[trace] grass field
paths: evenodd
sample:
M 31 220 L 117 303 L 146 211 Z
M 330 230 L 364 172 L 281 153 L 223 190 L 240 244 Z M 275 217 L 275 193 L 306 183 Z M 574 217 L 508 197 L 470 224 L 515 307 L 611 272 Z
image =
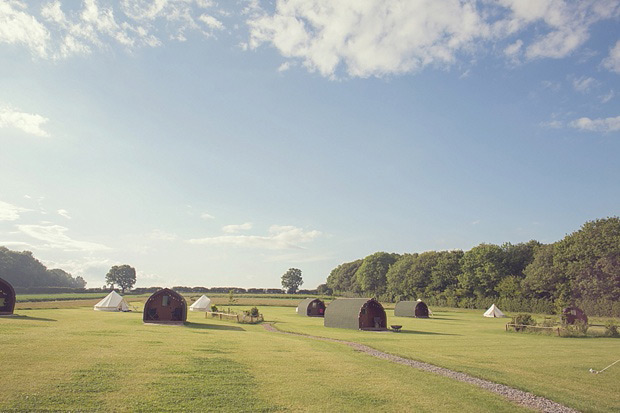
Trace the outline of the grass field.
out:
M 518 411 L 522 409 L 494 395 L 470 385 L 373 358 L 340 344 L 268 332 L 259 325 L 241 325 L 205 319 L 203 314 L 190 312 L 186 327 L 142 325 L 141 312 L 109 313 L 92 311 L 93 300 L 49 303 L 21 303 L 42 306 L 37 309 L 18 309 L 16 317 L 0 318 L 0 343 L 4 385 L 0 397 L 0 411 L 48 410 L 113 411 L 374 411 Z M 435 317 L 428 320 L 397 318 L 388 310 L 389 324 L 403 324 L 403 333 L 376 333 L 323 328 L 321 319 L 296 316 L 292 307 L 275 307 L 271 301 L 259 310 L 281 330 L 360 342 L 390 353 L 443 366 L 530 391 L 583 411 L 618 411 L 620 404 L 620 369 L 614 367 L 599 376 L 589 373 L 589 368 L 600 369 L 620 357 L 620 340 L 608 338 L 569 338 L 504 332 L 503 326 L 506 320 L 481 318 L 479 311 L 453 310 L 435 311 Z M 141 308 L 143 299 L 130 300 L 131 305 Z

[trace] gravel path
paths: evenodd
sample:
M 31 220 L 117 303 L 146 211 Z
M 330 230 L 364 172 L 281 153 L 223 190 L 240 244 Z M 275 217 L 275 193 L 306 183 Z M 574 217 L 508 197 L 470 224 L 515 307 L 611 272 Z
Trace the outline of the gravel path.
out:
M 358 343 L 303 334 L 286 332 L 280 331 L 271 324 L 265 323 L 263 325 L 266 330 L 279 333 L 306 337 L 319 340 L 345 344 L 357 350 L 378 358 L 433 373 L 463 382 L 469 383 L 502 396 L 522 406 L 534 409 L 539 411 L 553 413 L 574 413 L 578 411 L 562 405 L 545 398 L 520 390 L 504 385 L 471 376 L 467 374 L 421 362 L 389 354 Z

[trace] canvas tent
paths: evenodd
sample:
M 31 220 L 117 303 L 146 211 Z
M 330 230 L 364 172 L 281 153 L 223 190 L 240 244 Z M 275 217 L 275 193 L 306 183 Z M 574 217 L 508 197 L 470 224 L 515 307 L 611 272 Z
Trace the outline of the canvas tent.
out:
M 405 317 L 428 318 L 430 311 L 428 307 L 425 303 L 420 300 L 416 301 L 400 301 L 395 305 L 394 312 L 395 316 Z
M 143 314 L 143 323 L 170 324 L 183 324 L 187 318 L 187 305 L 185 299 L 178 293 L 168 288 L 164 288 L 151 295 L 145 304 Z
M 489 309 L 482 315 L 485 317 L 496 317 L 498 318 L 505 317 L 504 313 L 494 304 L 493 303 Z
M 387 330 L 387 317 L 385 311 L 380 303 L 374 299 L 362 298 L 340 298 L 331 302 L 325 311 L 324 322 L 325 327 L 347 328 L 365 330 Z
M 296 309 L 297 314 L 304 316 L 315 317 L 324 317 L 325 305 L 323 301 L 319 299 L 307 298 L 299 303 L 298 307 Z
M 14 308 L 16 300 L 16 295 L 14 290 L 11 284 L 1 278 L 0 279 L 0 315 L 12 315 L 14 311 Z
M 211 304 L 210 306 L 211 301 L 209 298 L 204 295 L 203 295 L 193 303 L 190 307 L 190 311 L 200 311 L 205 312 L 210 310 Z
M 121 295 L 114 291 L 111 291 L 107 296 L 100 301 L 94 306 L 94 310 L 99 311 L 130 311 L 127 303 Z

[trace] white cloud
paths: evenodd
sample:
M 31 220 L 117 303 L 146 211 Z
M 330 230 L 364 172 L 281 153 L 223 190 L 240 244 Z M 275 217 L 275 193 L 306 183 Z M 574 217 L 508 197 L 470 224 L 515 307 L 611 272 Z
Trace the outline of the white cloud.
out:
M 582 93 L 586 93 L 590 91 L 591 89 L 597 85 L 597 81 L 591 77 L 587 77 L 583 76 L 583 77 L 573 79 L 572 82 L 573 88 L 577 91 Z
M 20 207 L 1 201 L 0 202 L 0 221 L 15 221 L 19 219 L 20 213 L 29 211 L 31 210 Z
M 22 112 L 8 106 L 4 105 L 0 107 L 0 128 L 11 128 L 18 129 L 29 134 L 41 137 L 50 137 L 49 133 L 42 128 L 43 125 L 49 121 L 49 119 L 37 114 Z
M 504 49 L 504 54 L 508 57 L 514 60 L 517 60 L 517 56 L 521 51 L 523 45 L 523 41 L 519 39 L 518 40 Z
M 0 1 L 0 43 L 5 43 L 17 45 L 24 45 L 30 49 L 35 55 L 42 57 L 46 57 L 50 35 L 46 27 L 42 24 L 34 17 L 26 12 L 27 7 L 23 2 L 15 0 L 10 0 L 6 1 Z
M 62 226 L 49 224 L 45 224 L 41 225 L 17 225 L 18 230 L 27 235 L 35 239 L 45 242 L 44 248 L 60 249 L 67 251 L 97 251 L 110 249 L 107 247 L 100 244 L 75 240 L 65 234 L 68 230 L 68 228 Z
M 620 39 L 610 51 L 609 56 L 603 60 L 603 66 L 609 70 L 614 72 L 620 74 Z
M 559 129 L 563 127 L 564 125 L 562 121 L 556 120 L 552 120 L 547 122 L 543 122 L 539 125 L 545 128 L 552 129 Z
M 606 103 L 608 102 L 615 97 L 615 92 L 614 90 L 610 90 L 607 94 L 601 96 L 600 95 L 601 103 Z
M 611 132 L 616 132 L 620 131 L 620 116 L 613 117 L 598 119 L 591 119 L 587 117 L 583 117 L 573 121 L 569 124 L 571 127 L 587 131 L 602 132 L 606 133 Z
M 538 35 L 530 40 L 518 39 L 500 49 L 510 59 L 517 62 L 522 54 L 528 59 L 567 57 L 588 39 L 591 25 L 601 20 L 617 17 L 620 13 L 618 2 L 606 0 L 593 0 L 585 2 L 558 0 L 503 0 L 496 2 L 465 0 L 343 0 L 336 2 L 329 0 L 276 0 L 273 14 L 262 10 L 257 2 L 252 2 L 246 10 L 250 32 L 247 48 L 254 49 L 263 44 L 271 44 L 285 57 L 301 61 L 310 71 L 319 71 L 323 76 L 335 77 L 340 67 L 350 76 L 357 77 L 380 76 L 418 71 L 429 65 L 450 66 L 462 55 L 472 53 L 486 42 L 504 43 L 529 28 L 535 28 Z
M 474 3 L 454 0 L 387 1 L 383 0 L 363 1 L 354 0 L 333 2 L 329 0 L 278 0 L 274 14 L 255 12 L 248 22 L 250 29 L 250 48 L 255 48 L 264 43 L 271 43 L 286 57 L 299 59 L 311 70 L 316 70 L 325 76 L 333 76 L 340 65 L 344 65 L 348 75 L 364 77 L 416 71 L 430 64 L 450 64 L 455 60 L 456 54 L 472 48 L 475 40 L 488 35 L 488 28 L 477 12 Z
M 247 222 L 243 224 L 233 225 L 227 225 L 222 228 L 223 233 L 237 233 L 241 231 L 248 230 L 252 229 L 253 226 L 251 222 Z
M 206 14 L 202 14 L 199 18 L 199 20 L 206 24 L 210 29 L 215 30 L 222 30 L 225 28 L 224 27 L 223 23 L 214 17 Z
M 211 220 L 216 218 L 212 215 L 206 212 L 205 211 L 202 215 L 201 213 L 201 218 L 205 220 Z
M 57 212 L 59 215 L 67 219 L 71 219 L 71 216 L 70 216 L 68 211 L 64 209 L 59 209 Z
M 278 67 L 277 71 L 280 72 L 284 72 L 288 70 L 289 70 L 292 65 L 290 61 L 289 63 L 288 61 L 283 63 Z
M 229 245 L 243 247 L 269 249 L 279 250 L 280 249 L 289 249 L 302 248 L 300 244 L 309 242 L 319 237 L 321 232 L 314 230 L 308 231 L 292 226 L 284 226 L 272 225 L 269 230 L 269 234 L 264 236 L 250 235 L 229 235 L 188 240 L 188 242 L 193 244 L 210 245 Z

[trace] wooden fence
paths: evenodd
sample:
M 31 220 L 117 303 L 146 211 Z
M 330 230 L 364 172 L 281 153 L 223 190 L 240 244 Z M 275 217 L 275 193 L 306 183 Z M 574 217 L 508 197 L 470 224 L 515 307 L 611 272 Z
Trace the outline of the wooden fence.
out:
M 561 331 L 560 327 L 550 327 L 536 326 L 519 324 L 511 323 L 507 323 L 505 327 L 508 332 L 509 328 L 514 330 L 515 331 L 520 331 L 531 330 L 535 331 L 540 330 L 547 330 L 551 332 L 556 332 L 558 336 L 561 336 Z
M 226 320 L 241 323 L 253 324 L 258 323 L 263 321 L 263 315 L 259 313 L 259 316 L 252 316 L 244 314 L 225 313 L 219 312 L 212 312 L 206 311 L 206 318 L 218 318 L 221 320 Z

